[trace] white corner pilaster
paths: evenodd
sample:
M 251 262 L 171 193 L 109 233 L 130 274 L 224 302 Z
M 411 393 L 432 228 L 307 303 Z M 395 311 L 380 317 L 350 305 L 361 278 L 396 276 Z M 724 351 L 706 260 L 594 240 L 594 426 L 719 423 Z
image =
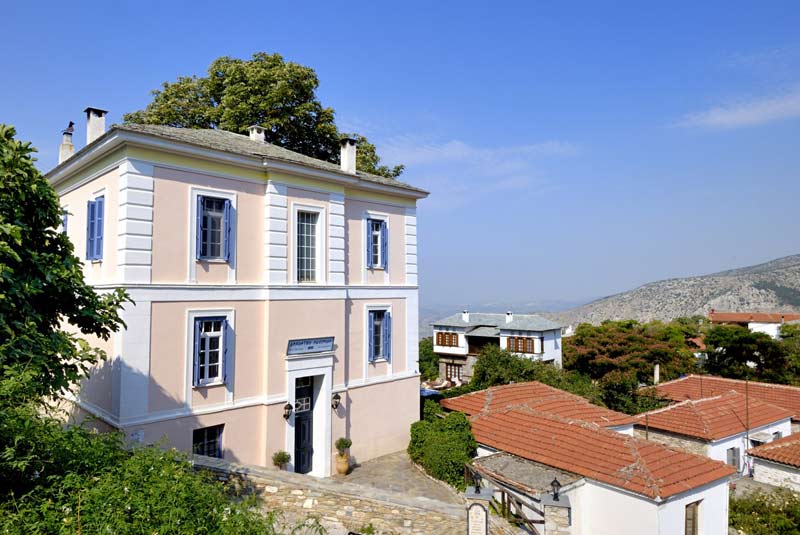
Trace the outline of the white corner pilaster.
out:
M 115 364 L 119 367 L 119 387 L 118 391 L 119 417 L 120 424 L 124 426 L 126 421 L 147 415 L 149 410 L 150 347 L 151 331 L 151 301 L 140 301 L 135 304 L 126 303 L 121 313 L 121 317 L 126 326 L 124 330 L 116 335 L 120 338 Z
M 405 221 L 405 262 L 406 284 L 416 286 L 418 282 L 417 253 L 417 223 L 416 208 L 406 208 Z
M 329 275 L 328 282 L 332 285 L 345 285 L 345 224 L 344 195 L 337 193 L 330 193 L 329 235 Z
M 117 264 L 121 283 L 150 283 L 152 275 L 152 248 L 154 192 L 154 168 L 152 164 L 136 160 L 126 159 L 119 165 L 119 202 Z
M 406 367 L 406 371 L 419 371 L 419 366 L 418 362 L 419 358 L 419 304 L 418 291 L 414 290 L 405 300 L 406 324 L 406 333 L 407 337 L 406 344 L 406 354 L 407 358 Z
M 266 274 L 267 284 L 288 284 L 288 216 L 287 185 L 276 183 L 270 180 L 267 184 L 265 205 L 266 267 Z

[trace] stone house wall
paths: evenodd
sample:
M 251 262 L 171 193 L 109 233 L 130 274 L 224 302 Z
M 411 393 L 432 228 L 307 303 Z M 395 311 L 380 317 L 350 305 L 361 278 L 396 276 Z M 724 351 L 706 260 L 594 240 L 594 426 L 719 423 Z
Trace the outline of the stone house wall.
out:
M 634 437 L 645 439 L 692 453 L 704 456 L 708 456 L 708 444 L 704 441 L 666 432 L 651 429 L 646 432 L 644 428 L 637 425 L 634 431 Z
M 800 470 L 789 466 L 776 463 L 757 458 L 753 458 L 754 473 L 753 477 L 755 481 L 781 487 L 787 488 L 795 492 L 800 492 Z

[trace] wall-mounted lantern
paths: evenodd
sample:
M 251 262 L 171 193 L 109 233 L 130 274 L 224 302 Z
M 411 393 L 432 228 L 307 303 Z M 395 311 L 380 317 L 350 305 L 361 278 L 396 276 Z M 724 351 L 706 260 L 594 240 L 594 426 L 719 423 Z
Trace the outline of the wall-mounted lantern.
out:
M 293 410 L 293 406 L 289 403 L 287 403 L 284 407 L 284 411 L 283 415 L 284 419 L 288 420 L 291 415 Z
M 562 486 L 560 482 L 555 477 L 550 484 L 552 488 L 553 494 L 553 500 L 555 501 L 559 501 L 559 493 Z
M 333 410 L 337 410 L 341 402 L 341 397 L 339 393 L 337 391 L 332 397 L 332 399 L 331 406 Z

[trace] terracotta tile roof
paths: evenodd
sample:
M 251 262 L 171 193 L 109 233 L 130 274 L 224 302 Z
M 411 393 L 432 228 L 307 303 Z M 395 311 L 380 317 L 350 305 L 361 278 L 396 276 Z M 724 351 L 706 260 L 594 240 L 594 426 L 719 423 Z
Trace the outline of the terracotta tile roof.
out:
M 749 455 L 756 457 L 795 467 L 800 468 L 800 434 L 794 434 L 748 450 Z
M 660 409 L 641 414 L 636 417 L 638 427 L 648 425 L 651 429 L 661 430 L 710 441 L 732 436 L 746 432 L 746 395 L 735 391 L 730 391 L 721 395 L 699 400 L 688 400 Z M 752 429 L 790 418 L 794 414 L 790 411 L 752 398 L 749 401 L 749 424 Z
M 744 394 L 746 385 L 744 380 L 730 379 L 706 375 L 690 375 L 671 381 L 662 383 L 654 387 L 658 395 L 663 398 L 675 401 L 681 401 L 689 399 L 696 400 L 720 395 L 733 389 Z M 747 388 L 750 398 L 781 407 L 791 412 L 794 420 L 800 420 L 800 387 L 750 381 Z
M 480 413 L 470 417 L 473 434 L 479 443 L 530 460 L 654 499 L 663 499 L 729 477 L 735 473 L 735 469 L 723 463 L 609 430 L 596 425 L 533 410 L 527 407 L 515 407 Z
M 791 321 L 800 319 L 800 314 L 792 313 L 768 313 L 748 312 L 744 313 L 728 312 L 719 312 L 713 311 L 708 314 L 709 320 L 713 323 L 748 323 L 752 322 L 761 323 L 781 323 L 787 321 Z
M 571 419 L 576 419 L 606 427 L 634 424 L 634 418 L 626 414 L 595 405 L 584 398 L 544 384 L 536 381 L 491 387 L 487 389 L 440 401 L 443 408 L 463 412 L 468 415 L 474 415 L 483 412 L 518 406 L 524 406 L 535 410 L 560 416 Z
M 690 338 L 689 337 L 688 342 L 690 342 L 696 347 L 698 351 L 702 351 L 701 352 L 706 350 L 706 346 L 704 342 L 704 338 L 702 336 L 700 337 Z

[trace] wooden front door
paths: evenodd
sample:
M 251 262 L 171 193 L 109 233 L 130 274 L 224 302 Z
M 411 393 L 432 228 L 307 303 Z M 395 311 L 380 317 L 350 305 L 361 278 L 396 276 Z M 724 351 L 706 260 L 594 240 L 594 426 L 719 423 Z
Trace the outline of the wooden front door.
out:
M 313 412 L 314 402 L 312 377 L 296 378 L 295 393 L 295 449 L 294 453 L 295 465 L 295 472 L 304 474 L 312 471 L 313 449 Z

